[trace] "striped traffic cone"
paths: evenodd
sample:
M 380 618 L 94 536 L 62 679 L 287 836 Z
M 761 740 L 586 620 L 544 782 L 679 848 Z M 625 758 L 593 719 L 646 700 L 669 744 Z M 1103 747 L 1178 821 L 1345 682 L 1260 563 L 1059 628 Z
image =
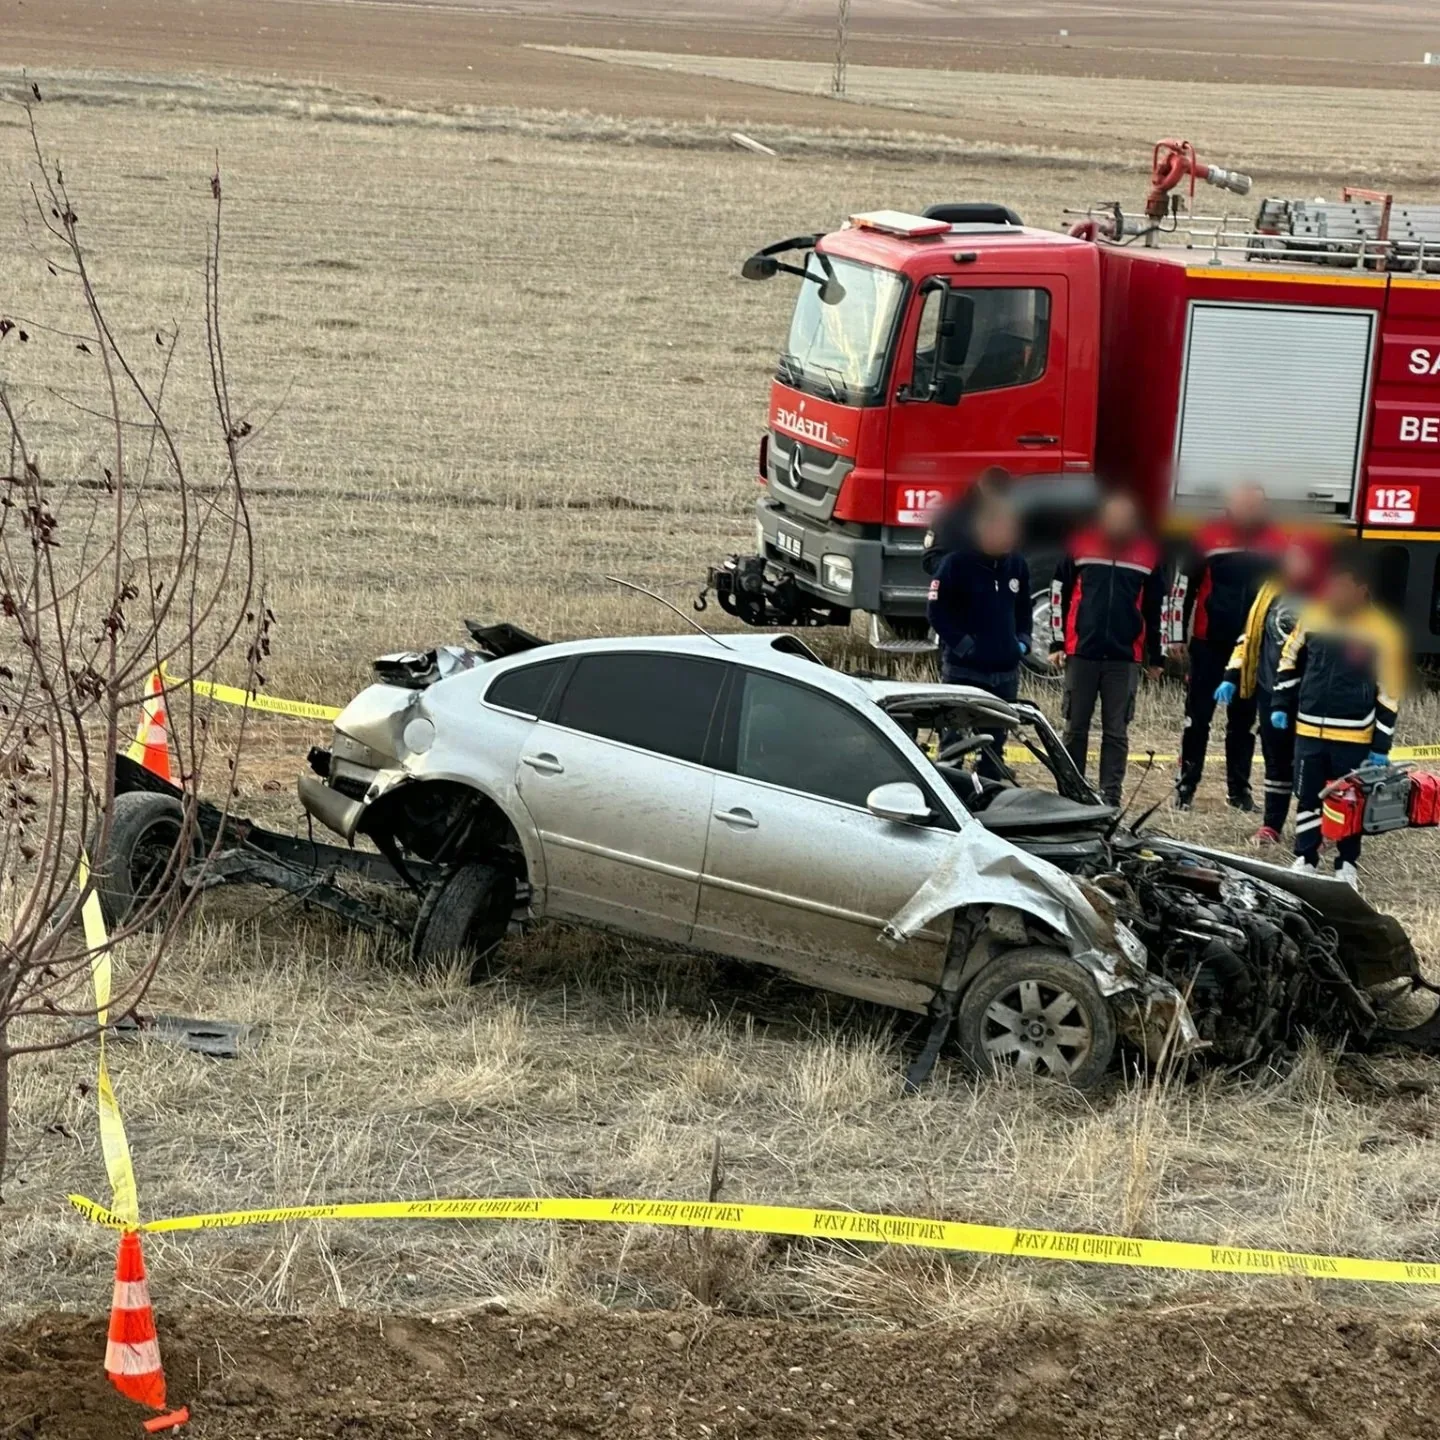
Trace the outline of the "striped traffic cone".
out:
M 173 783 L 169 757 L 167 719 L 164 701 L 164 684 L 160 671 L 156 669 L 148 678 L 141 720 L 134 741 L 127 751 L 128 757 L 167 783 Z
M 164 1411 L 166 1404 L 166 1386 L 138 1231 L 125 1231 L 120 1240 L 104 1369 L 117 1390 L 128 1398 L 150 1408 Z M 183 1409 L 145 1421 L 144 1428 L 152 1432 L 177 1427 L 189 1419 L 188 1410 Z

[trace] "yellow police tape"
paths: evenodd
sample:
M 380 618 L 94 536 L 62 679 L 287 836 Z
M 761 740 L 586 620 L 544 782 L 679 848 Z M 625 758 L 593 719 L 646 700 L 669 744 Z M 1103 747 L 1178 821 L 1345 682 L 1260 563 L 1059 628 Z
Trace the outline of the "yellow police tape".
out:
M 290 700 L 204 680 L 178 681 L 166 676 L 166 683 L 175 687 L 189 688 L 195 694 L 218 702 L 263 712 L 300 718 L 333 721 L 341 714 L 341 708 L 313 702 Z M 1393 761 L 1440 760 L 1440 744 L 1395 747 L 1390 753 Z M 1169 764 L 1178 763 L 1178 754 L 1129 753 L 1126 760 L 1132 764 L 1146 763 Z M 1010 746 L 1005 750 L 1008 763 L 1035 763 L 1034 754 L 1022 747 Z M 1090 758 L 1097 758 L 1098 752 L 1090 752 Z
M 97 1091 L 98 1121 L 102 1152 L 112 1192 L 112 1209 L 125 1227 L 134 1228 L 139 1222 L 138 1195 L 131 1155 L 122 1117 L 109 1075 L 106 1054 L 106 1031 L 112 991 L 112 965 L 107 933 L 98 893 L 92 889 L 82 904 L 82 921 L 91 964 L 91 974 L 96 1020 L 99 1027 Z M 88 882 L 89 870 L 87 858 L 82 855 L 77 880 L 83 892 Z
M 183 1216 L 144 1223 L 139 1230 L 158 1234 L 299 1221 L 390 1220 L 562 1221 L 679 1227 L 755 1233 L 1143 1268 L 1252 1275 L 1281 1275 L 1364 1282 L 1440 1285 L 1440 1263 L 1398 1261 L 1008 1227 L 872 1213 L 739 1203 L 668 1201 L 650 1199 L 460 1198 L 284 1207 Z M 91 1200 L 72 1194 L 68 1200 L 88 1221 L 118 1229 L 129 1228 L 124 1218 Z
M 204 680 L 174 681 L 167 676 L 167 683 L 189 689 L 195 694 L 221 703 L 263 712 L 300 718 L 333 721 L 341 714 L 341 708 L 317 703 L 284 699 Z

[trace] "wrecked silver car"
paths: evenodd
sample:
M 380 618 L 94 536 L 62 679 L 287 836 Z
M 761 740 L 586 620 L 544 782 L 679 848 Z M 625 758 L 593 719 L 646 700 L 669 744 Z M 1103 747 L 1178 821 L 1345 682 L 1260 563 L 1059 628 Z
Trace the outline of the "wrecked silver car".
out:
M 422 897 L 410 944 L 417 960 L 468 952 L 481 965 L 513 923 L 555 917 L 774 967 L 820 987 L 933 1017 L 929 1042 L 911 1074 L 918 1081 L 950 1036 L 976 1067 L 1005 1066 L 1087 1087 L 1105 1074 L 1122 1039 L 1154 1063 L 1198 1057 L 1234 1067 L 1283 1056 L 1309 1030 L 1354 1042 L 1387 1038 L 1374 997 L 1423 985 L 1409 940 L 1350 889 L 1129 832 L 1076 771 L 1040 709 L 964 688 L 859 678 L 827 667 L 794 635 L 648 637 L 544 644 L 510 627 L 471 627 L 479 648 L 386 657 L 298 783 L 305 811 L 348 843 L 363 835 Z M 1425 1025 L 1407 1038 L 1430 1044 Z
M 817 986 L 931 1017 L 928 1038 L 909 1075 L 918 1084 L 951 1038 L 975 1068 L 1007 1067 L 1085 1087 L 1104 1075 L 1122 1044 L 1152 1065 L 1243 1067 L 1283 1062 L 1309 1033 L 1352 1048 L 1395 1043 L 1440 1050 L 1440 1016 L 1405 931 L 1344 884 L 1146 834 L 1104 803 L 1075 768 L 1040 708 L 966 688 L 849 676 L 826 666 L 794 635 L 615 639 L 550 645 L 505 625 L 470 628 L 474 644 L 383 658 L 297 784 L 304 809 L 335 841 L 274 831 L 201 803 L 194 821 L 207 863 L 183 870 L 187 883 L 270 885 L 378 932 L 404 935 L 417 961 L 464 955 L 480 975 L 511 928 L 550 916 L 774 967 Z M 106 917 L 116 922 L 172 867 L 183 821 L 180 792 L 120 754 L 110 844 L 95 870 Z

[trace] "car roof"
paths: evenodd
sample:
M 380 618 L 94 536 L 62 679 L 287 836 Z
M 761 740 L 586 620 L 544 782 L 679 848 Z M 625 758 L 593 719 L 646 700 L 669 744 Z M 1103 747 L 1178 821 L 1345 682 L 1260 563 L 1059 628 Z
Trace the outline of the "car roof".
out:
M 987 691 L 972 686 L 888 680 L 850 675 L 826 665 L 799 637 L 790 632 L 728 633 L 721 635 L 644 635 L 557 642 L 505 658 L 506 665 L 581 654 L 625 651 L 680 654 L 763 669 L 788 676 L 855 701 L 866 702 L 888 709 L 904 699 L 931 705 L 977 703 L 986 709 L 1003 711 L 1009 708 Z
M 856 701 L 874 701 L 864 682 L 828 666 L 794 634 L 769 632 L 760 634 L 686 635 L 643 635 L 558 642 L 510 656 L 503 662 L 492 662 L 495 666 L 519 664 L 572 655 L 620 651 L 681 654 L 705 659 L 738 664 L 783 674 Z

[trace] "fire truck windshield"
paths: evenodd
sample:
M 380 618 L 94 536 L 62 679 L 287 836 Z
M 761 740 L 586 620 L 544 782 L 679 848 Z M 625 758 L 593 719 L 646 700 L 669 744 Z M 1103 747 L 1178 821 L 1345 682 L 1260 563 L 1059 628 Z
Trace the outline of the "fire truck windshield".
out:
M 877 402 L 904 284 L 900 274 L 852 261 L 832 258 L 829 263 L 844 294 L 830 304 L 822 296 L 822 282 L 829 278 L 812 252 L 805 267 L 816 283 L 801 284 L 786 346 L 780 360 L 777 377 L 785 383 L 820 396 L 845 403 L 863 405 Z

